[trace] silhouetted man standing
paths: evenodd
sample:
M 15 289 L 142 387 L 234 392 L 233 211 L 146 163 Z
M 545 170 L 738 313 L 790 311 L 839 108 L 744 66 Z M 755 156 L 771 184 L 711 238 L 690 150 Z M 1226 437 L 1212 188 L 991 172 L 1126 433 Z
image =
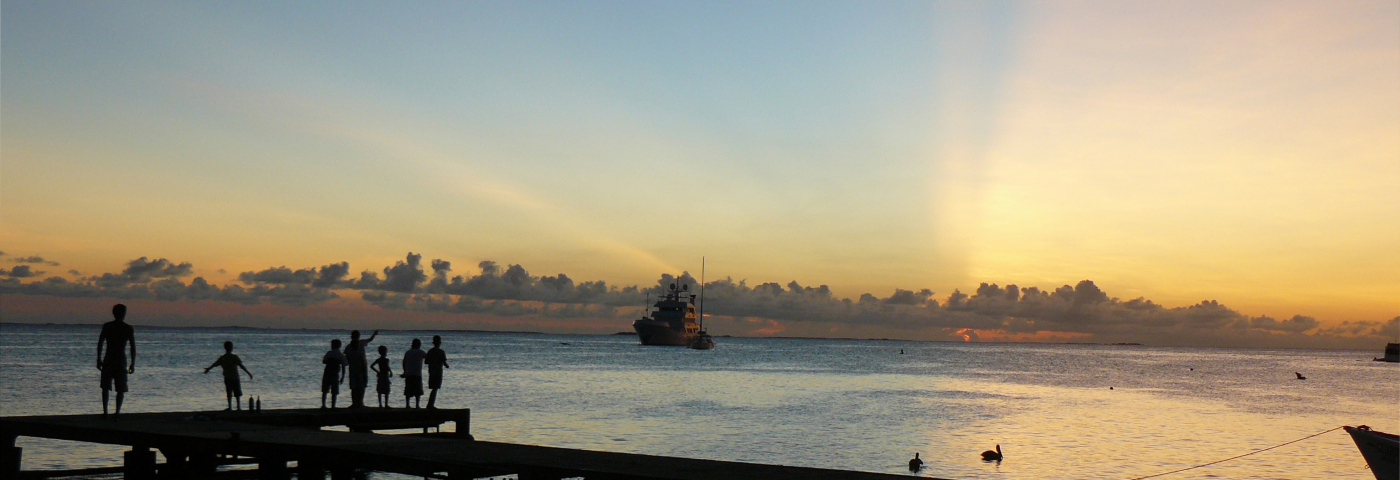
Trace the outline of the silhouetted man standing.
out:
M 136 350 L 133 327 L 124 322 L 127 307 L 123 304 L 116 304 L 112 310 L 114 320 L 103 325 L 97 347 L 97 367 L 101 372 L 101 380 L 103 411 L 104 416 L 108 414 L 109 391 L 115 386 L 116 392 L 116 401 L 114 414 L 119 414 L 123 401 L 124 393 L 128 391 L 128 373 L 134 373 L 136 357 Z M 124 351 L 129 343 L 131 362 L 128 367 Z
M 364 408 L 363 399 L 367 385 L 368 375 L 368 363 L 366 357 L 366 345 L 377 337 L 378 333 L 377 329 L 369 338 L 361 339 L 359 330 L 352 330 L 350 342 L 345 347 L 344 354 L 348 362 L 349 381 L 352 398 L 351 408 Z

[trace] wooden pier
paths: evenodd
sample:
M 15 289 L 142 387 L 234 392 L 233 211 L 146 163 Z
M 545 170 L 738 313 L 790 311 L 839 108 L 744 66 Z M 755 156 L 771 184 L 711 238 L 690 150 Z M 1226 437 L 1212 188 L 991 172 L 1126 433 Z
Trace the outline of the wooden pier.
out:
M 257 478 L 284 479 L 294 472 L 298 479 L 350 478 L 357 471 L 380 471 L 434 478 L 463 479 L 515 474 L 522 480 L 573 478 L 630 480 L 653 479 L 841 479 L 866 480 L 907 478 L 899 475 L 617 453 L 492 442 L 474 441 L 470 434 L 470 411 L 466 409 L 289 409 L 255 412 L 184 412 L 123 414 L 113 419 L 97 415 L 0 417 L 1 478 L 19 478 L 22 450 L 14 445 L 17 437 L 22 436 L 130 446 L 121 465 L 126 480 L 165 478 L 209 478 L 228 458 L 237 457 L 240 463 L 257 463 Z M 432 433 L 427 430 L 454 421 L 457 431 Z M 419 429 L 425 433 L 385 435 L 373 431 Z M 331 426 L 347 426 L 350 431 L 322 430 Z M 166 458 L 166 463 L 156 464 L 156 450 Z

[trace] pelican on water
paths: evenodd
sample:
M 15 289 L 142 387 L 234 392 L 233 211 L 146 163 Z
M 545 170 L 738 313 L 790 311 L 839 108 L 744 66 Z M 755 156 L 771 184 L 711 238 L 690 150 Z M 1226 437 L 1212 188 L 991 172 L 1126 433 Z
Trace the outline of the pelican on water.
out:
M 1000 461 L 1003 457 L 999 444 L 997 444 L 994 451 L 990 450 L 982 452 L 981 456 L 984 461 L 994 461 L 992 460 Z

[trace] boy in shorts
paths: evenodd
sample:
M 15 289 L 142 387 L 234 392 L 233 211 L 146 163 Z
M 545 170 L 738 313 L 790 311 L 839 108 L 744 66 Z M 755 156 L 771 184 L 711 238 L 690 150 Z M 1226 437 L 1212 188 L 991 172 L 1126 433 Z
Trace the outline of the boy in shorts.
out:
M 377 378 L 377 398 L 380 408 L 389 408 L 389 397 L 391 386 L 391 377 L 392 373 L 387 355 L 388 350 L 387 346 L 380 345 L 378 348 L 379 357 L 370 365 L 370 369 L 376 372 Z
M 439 388 L 441 388 L 443 373 L 443 368 L 450 368 L 445 352 L 441 348 L 442 338 L 438 335 L 434 335 L 432 342 L 434 346 L 426 352 L 425 361 L 428 368 L 428 383 L 427 387 L 430 391 L 426 409 L 435 409 L 435 401 Z
M 96 368 L 101 371 L 101 395 L 104 419 L 108 413 L 109 390 L 116 389 L 115 414 L 119 414 L 122 406 L 124 395 L 128 390 L 128 374 L 134 374 L 136 359 L 136 347 L 133 327 L 123 321 L 128 308 L 123 304 L 115 304 L 111 310 L 115 320 L 103 324 L 98 343 Z M 125 350 L 129 346 L 132 362 L 127 366 Z
M 340 350 L 342 342 L 338 339 L 332 339 L 331 348 L 323 357 L 324 370 L 321 385 L 322 394 L 321 401 L 321 408 L 326 409 L 326 395 L 330 395 L 330 408 L 335 408 L 335 403 L 338 392 L 338 384 L 343 383 L 348 361 Z
M 230 340 L 223 343 L 226 353 L 220 357 L 210 366 L 203 370 L 206 375 L 213 367 L 222 366 L 228 406 L 227 410 L 232 410 L 236 407 L 241 411 L 241 393 L 240 377 L 238 372 L 240 368 L 249 375 L 250 380 L 254 377 L 242 363 L 238 356 L 232 353 L 234 345 Z M 234 402 L 236 397 L 238 401 Z

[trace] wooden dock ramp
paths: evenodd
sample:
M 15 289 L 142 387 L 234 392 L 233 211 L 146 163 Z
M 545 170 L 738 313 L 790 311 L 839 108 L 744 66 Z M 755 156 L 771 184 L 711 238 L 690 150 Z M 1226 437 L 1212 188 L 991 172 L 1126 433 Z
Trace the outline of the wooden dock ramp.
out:
M 254 412 L 184 412 L 124 414 L 116 419 L 95 415 L 0 417 L 0 440 L 4 440 L 2 477 L 17 479 L 22 455 L 14 440 L 21 436 L 132 446 L 122 461 L 127 480 L 155 478 L 206 478 L 214 474 L 222 456 L 250 457 L 256 460 L 258 478 L 281 479 L 294 472 L 287 465 L 294 461 L 297 478 L 349 478 L 356 471 L 380 471 L 427 477 L 457 479 L 517 474 L 523 480 L 572 478 L 629 480 L 654 479 L 698 480 L 702 479 L 795 480 L 849 479 L 853 480 L 907 478 L 899 475 L 681 458 L 477 441 L 469 435 L 470 411 L 466 409 L 289 409 Z M 431 433 L 427 430 L 447 422 L 456 422 L 456 432 Z M 421 429 L 426 433 L 390 435 L 372 433 L 392 429 Z M 331 426 L 347 426 L 351 431 L 322 430 Z M 166 458 L 165 464 L 156 464 L 156 450 Z

